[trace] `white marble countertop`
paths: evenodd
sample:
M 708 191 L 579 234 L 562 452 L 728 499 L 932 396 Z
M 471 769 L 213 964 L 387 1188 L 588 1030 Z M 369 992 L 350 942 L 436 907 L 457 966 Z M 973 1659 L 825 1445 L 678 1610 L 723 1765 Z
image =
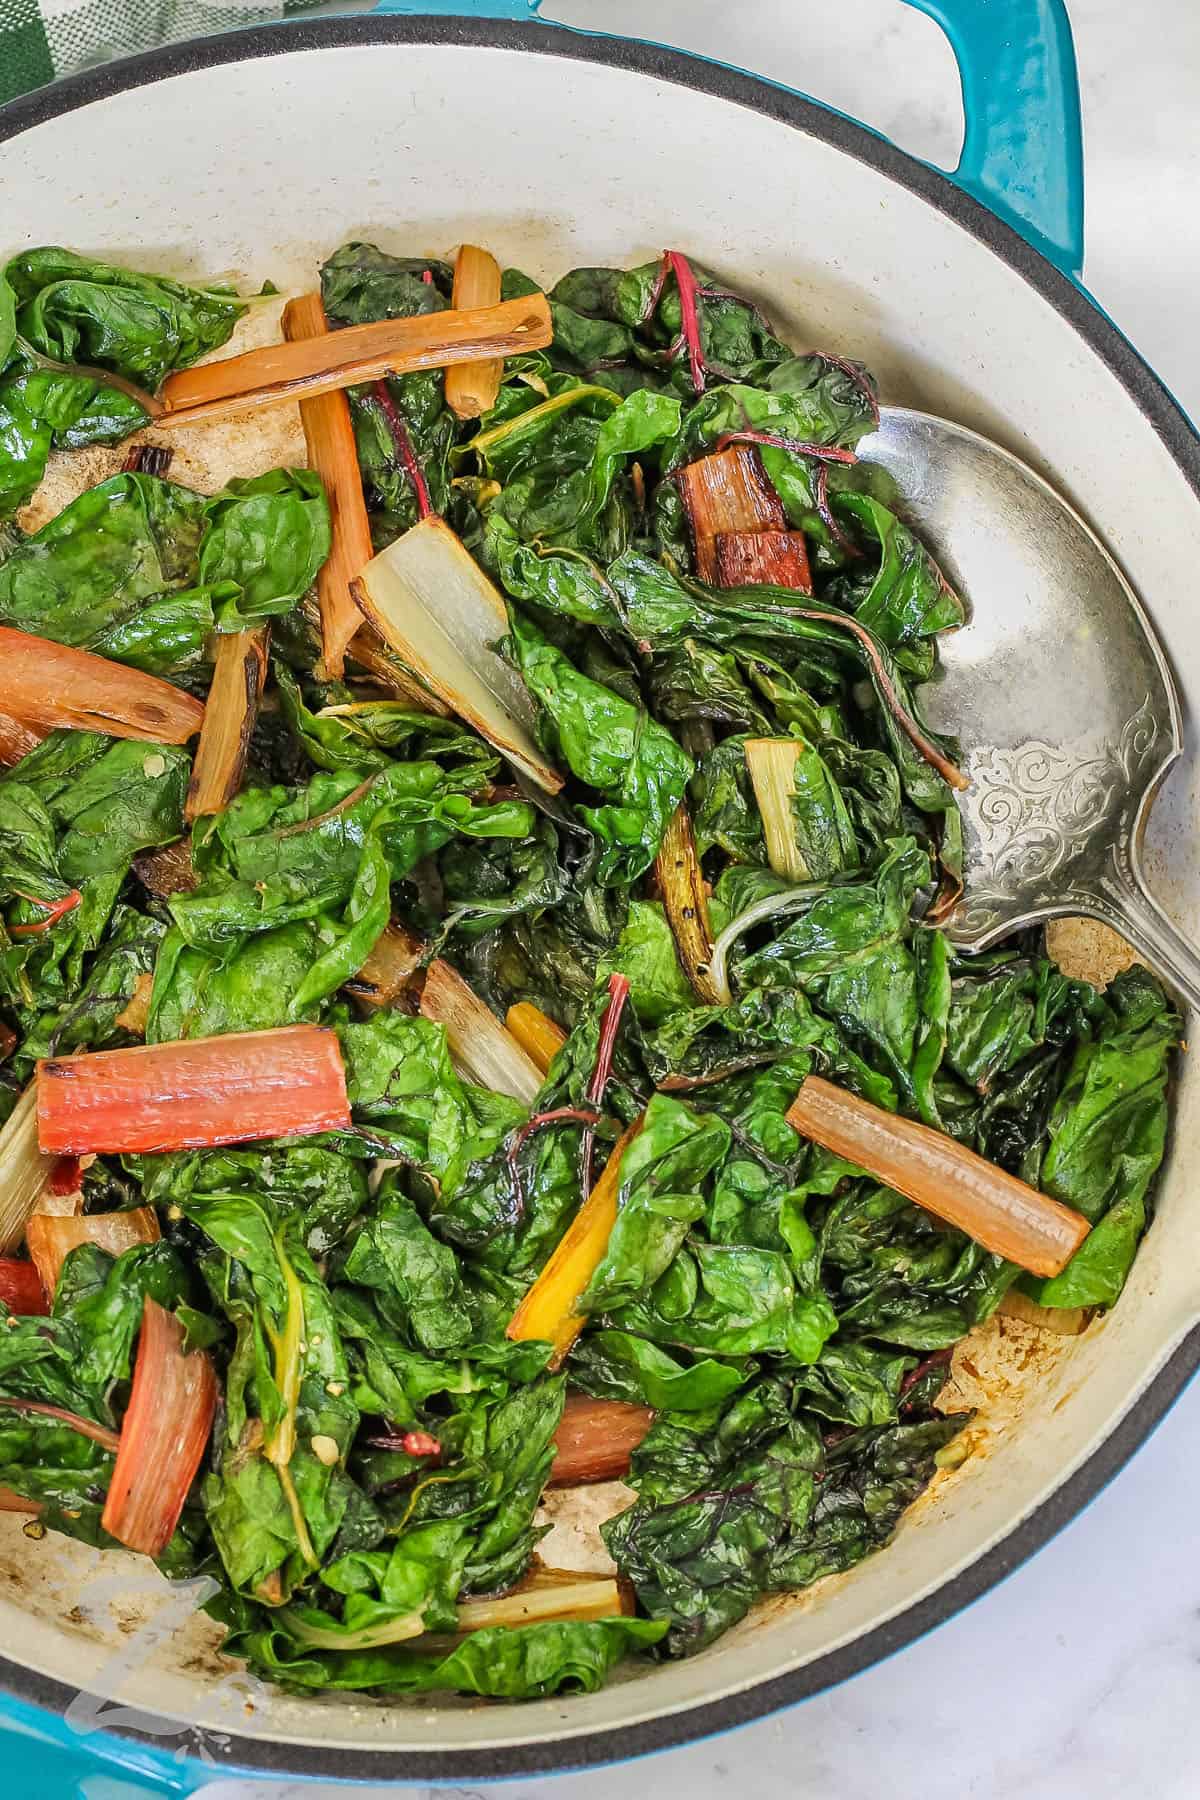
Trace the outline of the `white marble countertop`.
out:
M 1200 1485 L 1200 1386 L 1192 1386 L 1143 1450 L 1080 1519 L 997 1589 L 919 1643 L 833 1691 L 731 1734 L 616 1769 L 509 1785 L 510 1800 L 679 1800 L 1011 1800 L 1122 1800 L 1143 1791 L 1160 1800 L 1193 1800 L 1200 1791 L 1200 1563 L 1196 1556 L 1196 1492 Z M 1082 73 L 1087 166 L 1087 279 L 1093 291 L 1196 419 L 1200 420 L 1200 345 L 1195 326 L 1200 254 L 1195 195 L 1200 189 L 1200 7 L 1190 0 L 1069 0 Z M 953 163 L 962 127 L 951 56 L 934 25 L 891 0 L 858 0 L 833 10 L 788 0 L 546 0 L 543 15 L 592 28 L 622 31 L 720 57 L 830 100 L 931 159 Z M 222 1784 L 208 1794 L 308 1798 L 317 1790 Z
M 1196 1556 L 1196 1493 L 1200 1486 L 1200 1386 L 1192 1386 L 1150 1442 L 1084 1515 L 999 1588 L 913 1647 L 832 1692 L 732 1734 L 616 1769 L 509 1785 L 510 1800 L 602 1800 L 633 1793 L 645 1800 L 973 1800 L 1121 1800 L 1142 1791 L 1159 1800 L 1193 1800 L 1200 1791 L 1200 1561 Z M 1082 70 L 1087 162 L 1087 279 L 1097 297 L 1200 421 L 1200 349 L 1195 326 L 1200 254 L 1195 197 L 1200 188 L 1200 8 L 1188 0 L 1069 0 Z M 807 90 L 876 125 L 915 153 L 952 164 L 962 126 L 951 57 L 935 26 L 891 0 L 860 0 L 829 10 L 801 0 L 546 0 L 544 15 L 592 28 L 622 31 L 713 55 Z M 212 1800 L 302 1800 L 353 1790 L 219 1782 L 205 1791 Z M 98 1774 L 96 1794 L 125 1791 Z

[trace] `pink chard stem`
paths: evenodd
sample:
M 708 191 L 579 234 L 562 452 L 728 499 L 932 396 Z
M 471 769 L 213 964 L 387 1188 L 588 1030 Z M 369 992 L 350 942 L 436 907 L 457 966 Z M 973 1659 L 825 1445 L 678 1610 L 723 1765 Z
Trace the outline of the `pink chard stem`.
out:
M 843 530 L 834 516 L 829 500 L 828 487 L 828 467 L 823 463 L 817 467 L 815 479 L 815 496 L 817 511 L 832 539 L 849 559 L 858 560 L 862 553 Z
M 617 1035 L 623 1010 L 630 991 L 630 983 L 624 975 L 614 972 L 609 979 L 609 998 L 601 1023 L 596 1061 L 585 1097 L 592 1106 L 599 1108 L 602 1104 L 611 1071 Z
M 867 402 L 876 425 L 880 423 L 880 414 L 878 397 L 870 381 L 861 367 L 850 360 L 826 351 L 814 350 L 802 354 L 814 356 L 840 370 L 850 379 L 863 395 Z

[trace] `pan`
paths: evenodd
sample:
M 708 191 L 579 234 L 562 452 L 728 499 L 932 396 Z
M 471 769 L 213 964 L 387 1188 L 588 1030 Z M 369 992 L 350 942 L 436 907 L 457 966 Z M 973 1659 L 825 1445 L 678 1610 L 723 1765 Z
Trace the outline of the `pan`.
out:
M 458 7 L 274 25 L 164 49 L 42 89 L 0 112 L 4 234 L 10 248 L 56 241 L 186 277 L 219 271 L 301 292 L 330 248 L 351 237 L 434 252 L 471 239 L 547 281 L 580 262 L 634 264 L 675 241 L 742 288 L 769 298 L 782 336 L 866 360 L 889 402 L 941 415 L 997 441 L 1044 475 L 1098 532 L 1147 610 L 1186 697 L 1200 690 L 1200 631 L 1185 571 L 1200 564 L 1200 441 L 1163 386 L 1080 286 L 1082 198 L 1078 95 L 1069 27 L 1059 0 L 910 0 L 946 28 L 960 61 L 967 126 L 962 161 L 952 176 L 915 161 L 860 124 L 766 81 L 671 50 L 542 25 L 521 0 Z M 1145 1438 L 1200 1362 L 1200 1299 L 1192 1271 L 1200 1208 L 1195 1166 L 1200 1073 L 1182 1059 L 1174 1139 L 1154 1222 L 1119 1307 L 1078 1338 L 1056 1340 L 1012 1317 L 992 1322 L 958 1360 L 961 1398 L 979 1409 L 968 1460 L 911 1512 L 891 1549 L 812 1593 L 775 1600 L 694 1659 L 642 1668 L 593 1695 L 526 1704 L 382 1704 L 347 1695 L 301 1698 L 257 1686 L 220 1653 L 217 1630 L 150 1570 L 54 1537 L 30 1545 L 14 1519 L 0 1520 L 0 1671 L 6 1721 L 21 1728 L 35 1786 L 38 1746 L 73 1746 L 186 1791 L 239 1770 L 372 1781 L 459 1780 L 559 1771 L 669 1746 L 760 1716 L 867 1668 L 980 1595 L 1081 1510 Z M 1184 753 L 1160 795 L 1142 856 L 1156 893 L 1184 931 L 1200 922 L 1200 808 L 1187 718 Z M 283 418 L 270 460 L 296 425 Z

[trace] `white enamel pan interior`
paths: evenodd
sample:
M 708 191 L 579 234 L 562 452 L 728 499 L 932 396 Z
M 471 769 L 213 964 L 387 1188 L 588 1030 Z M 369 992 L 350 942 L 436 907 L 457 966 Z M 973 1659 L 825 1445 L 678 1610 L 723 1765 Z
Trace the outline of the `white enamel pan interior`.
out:
M 1064 279 L 952 186 L 856 126 L 758 82 L 681 56 L 548 29 L 422 20 L 346 20 L 248 33 L 145 57 L 32 97 L 13 112 L 0 166 L 4 251 L 55 242 L 186 277 L 225 273 L 295 291 L 312 286 L 320 259 L 347 238 L 368 238 L 397 251 L 441 253 L 470 238 L 548 282 L 577 263 L 635 263 L 677 244 L 765 301 L 785 337 L 866 360 L 889 400 L 947 415 L 994 437 L 1041 469 L 1096 526 L 1126 570 L 1166 643 L 1185 697 L 1200 692 L 1198 445 L 1173 403 L 1116 332 Z M 206 1622 L 179 1627 L 149 1653 L 134 1627 L 161 1602 L 155 1574 L 129 1557 L 101 1557 L 52 1536 L 31 1545 L 15 1520 L 0 1520 L 0 1633 L 9 1691 L 61 1711 L 80 1688 L 119 1696 L 126 1712 L 109 1723 L 172 1750 L 206 1741 L 219 1763 L 363 1778 L 461 1778 L 559 1768 L 661 1746 L 751 1717 L 864 1667 L 981 1592 L 1076 1512 L 1139 1443 L 1200 1360 L 1197 1137 L 1200 1073 L 1184 1058 L 1171 1155 L 1154 1224 L 1120 1306 L 1099 1328 L 1029 1361 L 1037 1379 L 1013 1377 L 1012 1342 L 986 1338 L 973 1357 L 984 1407 L 972 1457 L 915 1509 L 892 1548 L 810 1597 L 775 1602 L 692 1661 L 635 1668 L 595 1696 L 519 1706 L 295 1698 L 261 1689 L 216 1655 Z M 1200 925 L 1200 837 L 1194 761 L 1185 756 L 1156 806 L 1147 858 L 1155 889 L 1184 925 Z

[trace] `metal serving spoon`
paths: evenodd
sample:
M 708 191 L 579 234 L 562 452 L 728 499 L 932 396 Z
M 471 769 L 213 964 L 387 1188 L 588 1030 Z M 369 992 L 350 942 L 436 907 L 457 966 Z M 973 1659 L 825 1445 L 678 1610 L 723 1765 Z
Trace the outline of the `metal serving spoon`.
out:
M 1082 914 L 1110 924 L 1194 1008 L 1200 1009 L 1200 956 L 1147 891 L 1139 862 L 1148 810 L 1165 773 L 1182 752 L 1181 710 L 1171 670 L 1137 597 L 1098 538 L 1063 498 L 1019 459 L 965 427 L 909 409 L 883 408 L 879 429 L 858 446 L 860 458 L 885 470 L 903 496 L 904 508 L 971 605 L 970 625 L 939 640 L 945 677 L 920 696 L 931 725 L 962 733 L 971 746 L 963 766 L 971 787 L 958 796 L 965 836 L 965 892 L 944 925 L 956 945 L 979 950 L 1015 928 L 1065 914 Z

